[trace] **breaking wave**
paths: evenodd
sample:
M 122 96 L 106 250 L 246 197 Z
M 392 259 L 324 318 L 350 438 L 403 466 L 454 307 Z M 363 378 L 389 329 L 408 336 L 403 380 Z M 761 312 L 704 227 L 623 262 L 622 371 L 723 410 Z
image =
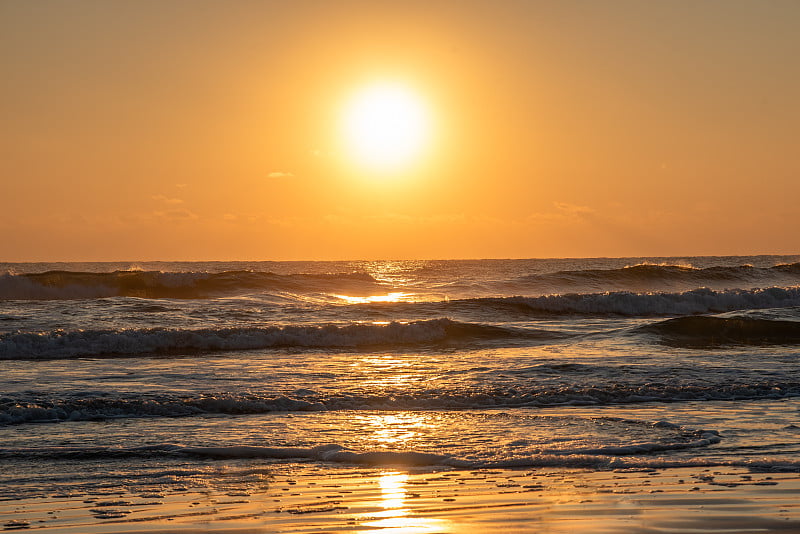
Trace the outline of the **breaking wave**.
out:
M 718 291 L 706 288 L 674 293 L 663 292 L 639 293 L 624 291 L 617 292 L 552 295 L 533 297 L 516 296 L 512 297 L 480 298 L 455 300 L 444 303 L 445 307 L 470 309 L 480 307 L 502 311 L 535 315 L 560 315 L 565 314 L 588 315 L 655 316 L 664 315 L 691 315 L 709 313 L 718 313 L 749 309 L 782 308 L 800 306 L 800 287 L 784 288 L 773 287 L 762 289 L 735 289 Z
M 320 274 L 292 274 L 282 275 L 269 272 L 247 271 L 229 271 L 220 273 L 141 271 L 118 271 L 101 273 L 64 271 L 51 271 L 42 273 L 13 274 L 7 273 L 0 276 L 0 300 L 55 300 L 121 297 L 193 299 L 267 291 L 287 291 L 301 293 L 335 291 L 353 291 L 374 289 L 380 284 L 370 275 L 363 272 Z
M 561 334 L 544 330 L 523 329 L 453 321 L 448 319 L 433 319 L 406 323 L 394 322 L 386 324 L 358 323 L 339 326 L 279 326 L 232 328 L 213 328 L 190 330 L 149 329 L 54 331 L 39 333 L 12 333 L 0 335 L 0 359 L 64 359 L 97 356 L 102 357 L 266 349 L 285 347 L 343 349 L 365 347 L 399 347 L 430 344 L 523 339 L 530 340 L 559 338 Z

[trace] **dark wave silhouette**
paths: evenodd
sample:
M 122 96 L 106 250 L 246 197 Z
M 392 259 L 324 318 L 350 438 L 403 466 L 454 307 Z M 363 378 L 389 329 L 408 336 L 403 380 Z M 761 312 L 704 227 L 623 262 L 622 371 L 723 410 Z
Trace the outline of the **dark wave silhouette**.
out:
M 262 291 L 314 292 L 367 290 L 376 288 L 379 284 L 371 275 L 361 272 L 322 274 L 293 274 L 283 275 L 270 272 L 244 271 L 230 271 L 219 273 L 140 271 L 118 271 L 102 273 L 66 271 L 49 271 L 44 273 L 8 274 L 0 276 L 0 300 L 34 300 L 85 299 L 123 296 L 128 297 L 194 299 Z
M 796 321 L 741 317 L 731 317 L 695 316 L 670 319 L 639 328 L 643 332 L 657 335 L 663 343 L 676 346 L 697 347 L 709 347 L 725 345 L 789 345 L 800 344 L 800 322 Z

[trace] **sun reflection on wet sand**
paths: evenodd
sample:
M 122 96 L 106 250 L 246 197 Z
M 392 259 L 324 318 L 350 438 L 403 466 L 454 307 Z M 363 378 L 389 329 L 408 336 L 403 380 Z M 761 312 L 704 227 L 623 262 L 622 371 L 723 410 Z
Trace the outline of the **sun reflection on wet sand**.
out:
M 394 509 L 402 508 L 403 506 L 406 493 L 405 488 L 408 478 L 408 474 L 404 473 L 386 473 L 381 475 L 379 482 L 381 489 L 381 494 L 383 502 L 383 507 L 390 512 Z
M 450 532 L 449 522 L 443 519 L 427 518 L 414 515 L 405 503 L 407 482 L 409 477 L 408 473 L 392 472 L 381 473 L 379 481 L 383 510 L 372 514 L 370 520 L 363 522 L 362 526 L 373 527 L 368 532 L 383 532 L 388 530 L 397 534 L 418 534 L 430 532 Z
M 449 521 L 442 519 L 422 517 L 412 511 L 406 503 L 409 473 L 394 471 L 388 471 L 380 474 L 378 481 L 381 494 L 379 504 L 383 509 L 370 514 L 361 525 L 374 529 L 367 532 L 384 531 L 388 529 L 395 533 L 412 534 L 431 532 L 450 532 Z M 364 417 L 365 434 L 369 435 L 376 446 L 383 448 L 389 448 L 400 451 L 413 449 L 413 443 L 423 429 L 430 428 L 430 424 L 422 414 L 411 412 L 372 414 Z

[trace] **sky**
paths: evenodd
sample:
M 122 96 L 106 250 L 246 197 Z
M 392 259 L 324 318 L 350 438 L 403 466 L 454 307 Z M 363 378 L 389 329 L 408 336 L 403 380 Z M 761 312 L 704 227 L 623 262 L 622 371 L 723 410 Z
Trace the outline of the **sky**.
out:
M 800 179 L 800 1 L 441 1 L 125 1 L 1 0 L 0 5 L 0 236 L 0 261 L 257 260 L 422 259 L 798 254 Z M 365 88 L 391 83 L 412 95 L 424 120 L 416 152 L 394 168 L 371 167 L 358 159 L 343 128 Z

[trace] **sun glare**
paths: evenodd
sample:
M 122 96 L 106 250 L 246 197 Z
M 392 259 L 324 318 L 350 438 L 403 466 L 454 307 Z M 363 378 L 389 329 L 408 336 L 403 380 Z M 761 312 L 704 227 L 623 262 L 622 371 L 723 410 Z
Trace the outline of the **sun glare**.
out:
M 402 292 L 392 292 L 385 295 L 356 296 L 340 295 L 333 295 L 336 297 L 345 301 L 349 304 L 358 304 L 381 303 L 385 302 L 388 303 L 395 303 L 409 300 L 410 294 Z
M 411 89 L 403 85 L 391 83 L 379 83 L 362 89 L 353 96 L 347 104 L 344 112 L 343 125 L 346 148 L 351 159 L 358 165 L 374 171 L 398 171 L 415 163 L 426 146 L 430 135 L 430 122 L 429 115 L 423 102 Z

